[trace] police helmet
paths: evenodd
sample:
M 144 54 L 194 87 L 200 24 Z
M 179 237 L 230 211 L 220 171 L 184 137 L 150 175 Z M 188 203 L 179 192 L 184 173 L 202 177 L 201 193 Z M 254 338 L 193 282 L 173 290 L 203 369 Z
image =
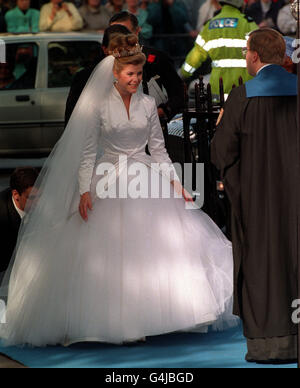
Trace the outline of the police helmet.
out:
M 243 4 L 244 4 L 244 0 L 220 0 L 220 4 L 222 5 L 223 4 L 230 5 L 239 9 L 242 8 Z

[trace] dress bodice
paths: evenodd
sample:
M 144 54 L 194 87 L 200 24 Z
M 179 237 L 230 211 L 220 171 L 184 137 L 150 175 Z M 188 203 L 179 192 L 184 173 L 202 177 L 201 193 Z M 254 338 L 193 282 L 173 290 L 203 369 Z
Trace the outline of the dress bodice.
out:
M 149 165 L 152 161 L 156 163 L 162 164 L 162 170 L 172 163 L 166 151 L 161 127 L 154 98 L 146 95 L 140 92 L 132 95 L 129 111 L 129 117 L 124 103 L 117 89 L 113 87 L 106 101 L 102 102 L 98 112 L 92 122 L 92 127 L 87 135 L 84 149 L 82 155 L 79 173 L 79 184 L 80 194 L 90 191 L 91 181 L 97 158 L 100 154 L 101 156 L 97 163 L 106 162 L 117 164 L 120 155 L 125 155 L 138 161 Z M 147 144 L 151 155 L 151 158 L 145 154 L 145 148 Z
M 117 155 L 124 153 L 129 153 L 133 151 L 144 152 L 148 139 L 150 129 L 149 122 L 149 109 L 145 109 L 143 94 L 139 93 L 133 94 L 131 99 L 129 111 L 129 117 L 124 103 L 117 89 L 113 86 L 110 96 L 101 109 L 100 145 L 103 153 L 114 153 Z

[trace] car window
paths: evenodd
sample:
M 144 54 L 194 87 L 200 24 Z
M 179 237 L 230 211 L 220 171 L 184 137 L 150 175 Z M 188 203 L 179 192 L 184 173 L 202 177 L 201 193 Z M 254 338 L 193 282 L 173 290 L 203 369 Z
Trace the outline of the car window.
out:
M 0 91 L 19 89 L 34 89 L 35 85 L 37 65 L 38 51 L 38 46 L 34 43 L 21 43 L 17 44 L 6 44 L 6 63 L 0 63 Z
M 91 41 L 73 41 L 63 42 L 51 42 L 48 46 L 48 88 L 66 87 L 70 86 L 74 77 L 77 72 L 90 65 L 100 61 L 101 46 L 99 42 Z

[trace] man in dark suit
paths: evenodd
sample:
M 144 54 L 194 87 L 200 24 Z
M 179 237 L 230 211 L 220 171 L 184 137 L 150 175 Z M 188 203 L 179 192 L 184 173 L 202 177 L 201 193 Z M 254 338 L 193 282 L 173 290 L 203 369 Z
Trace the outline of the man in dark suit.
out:
M 109 43 L 109 39 L 111 35 L 116 33 L 127 34 L 131 33 L 127 28 L 120 25 L 116 25 L 108 28 L 105 31 L 102 44 L 102 48 L 100 52 L 98 57 L 94 63 L 80 71 L 76 74 L 73 80 L 67 100 L 66 104 L 65 115 L 65 127 L 66 127 L 73 111 L 80 96 L 92 73 L 95 68 L 101 60 L 105 58 Z
M 17 168 L 10 177 L 10 187 L 0 193 L 0 228 L 1 244 L 0 267 L 0 274 L 6 270 L 8 266 L 16 244 L 18 233 L 22 218 L 25 216 L 25 207 L 29 205 L 33 195 L 32 190 L 39 172 L 35 168 L 29 167 L 23 167 L 21 168 Z

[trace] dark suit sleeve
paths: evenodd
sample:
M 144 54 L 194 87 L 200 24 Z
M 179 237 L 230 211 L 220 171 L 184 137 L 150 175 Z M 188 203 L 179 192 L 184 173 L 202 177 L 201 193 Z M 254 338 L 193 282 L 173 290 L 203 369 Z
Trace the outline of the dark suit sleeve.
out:
M 182 112 L 184 105 L 184 85 L 181 79 L 177 73 L 170 58 L 164 53 L 160 52 L 159 61 L 159 69 L 160 73 L 161 81 L 168 94 L 168 99 L 167 103 L 159 106 L 163 109 L 167 116 L 168 120 L 170 120 L 177 114 Z
M 76 74 L 72 82 L 68 97 L 67 99 L 65 113 L 65 127 L 66 127 L 74 109 L 84 88 L 90 77 L 95 67 L 96 66 L 92 66 L 82 70 Z
M 11 198 L 11 191 L 8 189 L 0 193 L 0 241 L 1 245 L 0 266 L 0 273 L 6 270 L 10 262 L 16 243 L 21 220 L 18 214 L 14 208 Z

